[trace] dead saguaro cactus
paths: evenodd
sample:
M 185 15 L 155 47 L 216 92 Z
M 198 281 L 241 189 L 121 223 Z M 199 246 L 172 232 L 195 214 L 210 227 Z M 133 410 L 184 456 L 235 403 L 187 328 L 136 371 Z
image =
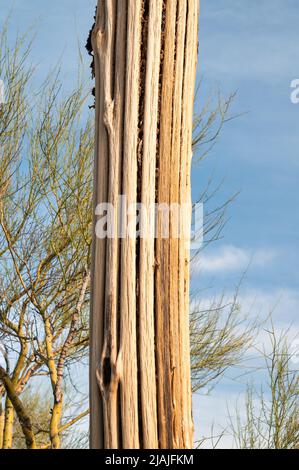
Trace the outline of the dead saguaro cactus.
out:
M 91 448 L 119 449 L 158 448 L 191 448 L 193 444 L 193 428 L 191 402 L 189 329 L 189 253 L 188 234 L 191 223 L 190 171 L 192 151 L 192 124 L 197 57 L 199 0 L 99 0 L 91 41 L 94 57 L 96 130 L 94 195 L 95 229 L 102 215 L 101 204 L 106 203 L 114 209 L 109 220 L 114 230 L 112 236 L 94 236 L 91 320 L 90 386 L 91 422 Z M 170 236 L 164 236 L 165 218 L 159 208 L 155 218 L 155 207 L 182 206 L 179 236 L 172 234 L 177 221 L 171 209 L 166 223 Z M 141 237 L 135 225 L 137 211 L 139 225 L 146 228 Z M 130 226 L 130 231 L 122 232 L 123 225 Z

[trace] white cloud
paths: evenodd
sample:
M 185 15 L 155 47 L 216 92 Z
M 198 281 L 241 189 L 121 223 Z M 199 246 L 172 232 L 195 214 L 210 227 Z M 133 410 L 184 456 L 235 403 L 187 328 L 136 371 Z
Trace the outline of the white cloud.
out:
M 275 331 L 276 338 L 282 338 L 287 341 L 289 346 L 294 354 L 294 366 L 299 369 L 298 354 L 299 328 L 299 294 L 296 290 L 290 289 L 273 289 L 266 291 L 251 288 L 241 289 L 237 298 L 237 302 L 239 309 L 240 321 L 243 317 L 248 322 L 256 323 L 258 327 L 255 332 L 254 339 L 252 345 L 246 352 L 242 366 L 245 370 L 250 363 L 252 367 L 260 357 L 262 351 L 269 353 L 272 348 L 270 331 L 272 330 L 272 324 Z M 223 296 L 208 297 L 203 297 L 199 296 L 193 299 L 190 310 L 205 311 L 219 306 L 220 298 L 222 305 L 226 306 L 222 310 L 223 320 L 230 311 L 234 298 L 236 292 L 230 291 Z M 242 324 L 237 328 L 241 331 L 245 325 Z
M 245 410 L 245 395 L 243 390 L 233 392 L 221 391 L 219 387 L 218 391 L 214 390 L 212 394 L 205 396 L 194 394 L 193 399 L 193 411 L 195 430 L 195 441 L 201 441 L 205 439 L 201 447 L 205 449 L 213 448 L 214 445 L 217 444 L 217 449 L 230 449 L 234 447 L 233 437 L 229 428 L 229 414 L 235 415 L 234 414 L 236 403 L 240 406 L 241 411 Z M 222 436 L 218 443 L 219 436 Z
M 258 250 L 254 253 L 244 249 L 229 245 L 226 245 L 215 252 L 210 254 L 202 254 L 200 258 L 196 262 L 192 268 L 197 272 L 210 273 L 215 273 L 231 271 L 244 270 L 249 266 L 259 267 L 263 267 L 270 263 L 278 255 L 275 252 L 267 249 Z
M 267 290 L 249 288 L 245 290 L 240 295 L 238 300 L 242 307 L 243 311 L 250 314 L 252 316 L 260 316 L 265 318 L 271 314 L 275 326 L 278 325 L 283 329 L 287 328 L 292 324 L 298 324 L 299 300 L 299 294 L 295 289 L 282 288 Z
M 271 316 L 275 326 L 282 330 L 286 330 L 292 325 L 299 325 L 299 294 L 297 290 L 293 289 L 283 288 L 264 290 L 257 288 L 246 288 L 241 285 L 237 300 L 241 313 L 247 317 L 252 319 L 259 318 L 262 322 Z M 196 307 L 202 311 L 208 310 L 212 306 L 218 305 L 221 298 L 222 304 L 228 306 L 223 311 L 224 315 L 229 310 L 231 305 L 235 298 L 236 292 L 231 290 L 224 293 L 214 294 L 210 296 L 199 294 L 192 299 L 191 305 L 191 309 Z

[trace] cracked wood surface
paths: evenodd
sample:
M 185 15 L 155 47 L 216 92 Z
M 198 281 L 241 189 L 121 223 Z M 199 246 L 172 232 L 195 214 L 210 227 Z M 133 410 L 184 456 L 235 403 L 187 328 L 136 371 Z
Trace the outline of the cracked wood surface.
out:
M 144 234 L 139 240 L 132 236 L 132 231 L 123 238 L 94 239 L 93 248 L 90 371 L 91 433 L 91 447 L 112 449 L 165 448 L 193 448 L 193 427 L 191 397 L 189 327 L 189 232 L 191 221 L 191 200 L 190 177 L 192 149 L 192 123 L 197 57 L 199 0 L 99 0 L 95 25 L 92 32 L 92 45 L 94 53 L 96 108 L 95 175 L 94 208 L 101 202 L 109 202 L 118 210 L 119 194 L 127 197 L 127 205 L 142 203 L 143 209 L 140 214 Z M 178 220 L 171 211 L 167 227 L 176 234 L 164 239 L 161 212 L 157 218 L 157 239 L 153 237 L 154 228 L 153 219 L 149 219 L 154 204 L 185 204 L 184 217 Z M 126 214 L 126 221 L 132 229 L 135 213 Z M 117 211 L 112 223 L 117 230 L 119 222 Z M 180 237 L 176 235 L 178 227 L 181 232 Z

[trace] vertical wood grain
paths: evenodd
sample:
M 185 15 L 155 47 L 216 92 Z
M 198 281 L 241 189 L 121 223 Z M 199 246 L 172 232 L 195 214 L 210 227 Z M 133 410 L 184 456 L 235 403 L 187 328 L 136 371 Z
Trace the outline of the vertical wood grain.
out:
M 113 225 L 117 233 L 119 226 L 119 196 L 123 195 L 132 211 L 124 216 L 125 227 L 130 229 L 121 240 L 118 236 L 101 240 L 94 237 L 93 249 L 90 374 L 91 432 L 91 447 L 116 449 L 161 448 L 191 448 L 193 444 L 193 433 L 190 368 L 189 321 L 189 232 L 191 220 L 191 200 L 190 179 L 192 148 L 192 124 L 197 55 L 199 0 L 99 0 L 92 42 L 95 59 L 96 91 L 96 115 L 94 207 L 101 202 L 111 203 L 114 207 Z M 134 227 L 136 220 L 136 205 L 139 201 L 143 205 L 140 213 L 141 239 L 137 241 Z M 166 212 L 159 212 L 157 219 L 157 239 L 153 238 L 155 228 L 154 203 L 167 205 Z M 182 213 L 171 207 L 183 203 L 186 210 Z M 164 237 L 165 217 L 170 236 Z
M 154 208 L 156 193 L 156 158 L 159 88 L 160 57 L 161 43 L 162 0 L 150 0 L 149 5 L 149 10 L 146 65 L 146 74 L 144 104 L 143 142 L 143 152 L 141 182 L 141 202 L 145 210 L 141 214 L 141 223 L 144 228 L 143 236 L 140 241 L 139 308 L 139 315 L 140 341 L 139 345 L 140 357 L 140 381 L 143 442 L 144 448 L 158 448 L 157 407 L 156 382 L 155 347 L 154 293 L 155 250 L 154 227 Z

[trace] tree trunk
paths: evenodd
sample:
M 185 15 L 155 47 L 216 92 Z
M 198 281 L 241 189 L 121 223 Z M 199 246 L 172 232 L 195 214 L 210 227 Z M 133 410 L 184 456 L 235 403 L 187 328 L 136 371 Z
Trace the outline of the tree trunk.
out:
M 14 409 L 12 404 L 9 398 L 7 397 L 6 396 L 5 409 L 4 427 L 3 438 L 3 449 L 11 449 L 13 444 L 13 435 L 14 413 Z
M 193 429 L 191 399 L 189 328 L 189 234 L 191 221 L 190 170 L 192 151 L 192 122 L 197 55 L 199 0 L 99 0 L 95 25 L 92 32 L 96 86 L 96 128 L 94 198 L 96 234 L 93 245 L 93 257 L 90 372 L 91 448 L 191 448 L 193 444 Z M 103 208 L 98 205 L 107 202 L 111 204 L 108 208 L 110 233 L 105 237 L 97 230 L 98 224 L 103 228 Z M 155 203 L 159 208 L 155 218 Z
M 1 401 L 0 401 L 0 449 L 4 448 L 3 447 L 4 427 L 5 413 L 5 412 L 3 407 Z M 0 400 L 3 400 L 2 399 L 2 397 L 0 393 Z

